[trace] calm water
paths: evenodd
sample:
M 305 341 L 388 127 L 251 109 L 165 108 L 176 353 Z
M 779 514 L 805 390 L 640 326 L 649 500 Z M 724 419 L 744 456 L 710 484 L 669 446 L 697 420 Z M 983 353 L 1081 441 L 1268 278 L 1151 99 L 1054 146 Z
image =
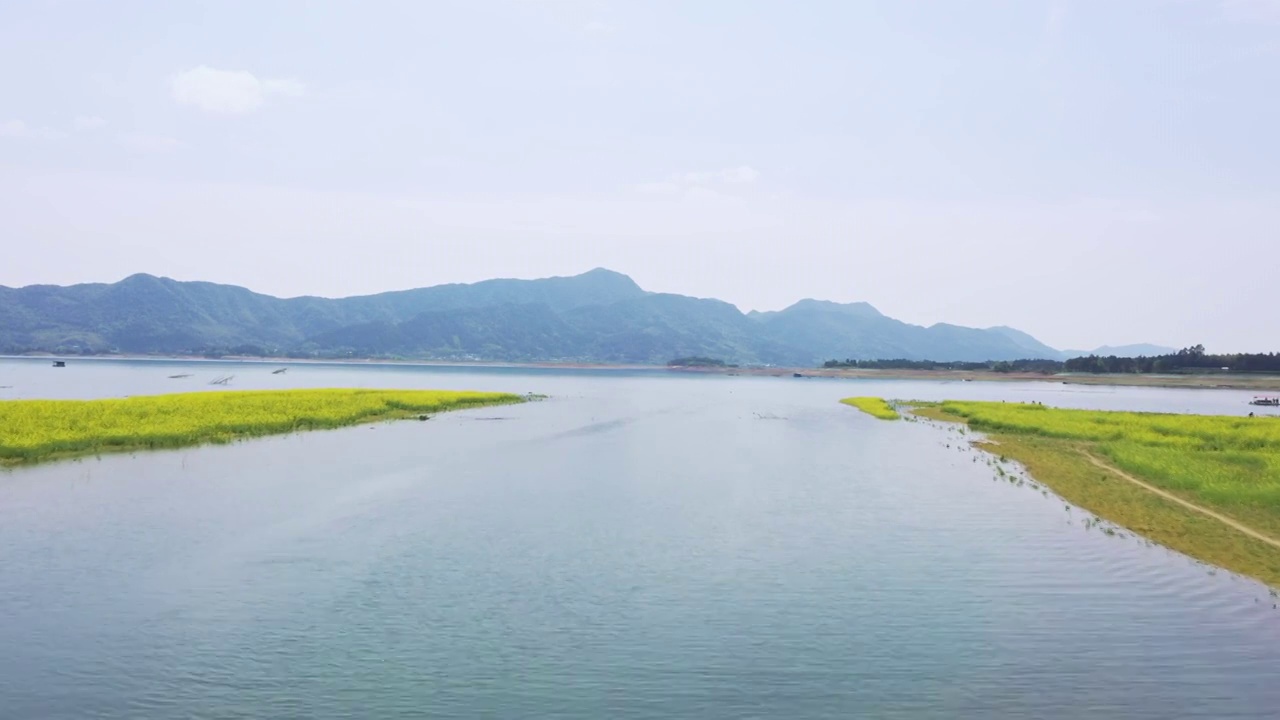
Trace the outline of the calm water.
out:
M 1061 501 L 1001 482 L 942 432 L 919 424 L 878 422 L 834 402 L 850 394 L 1027 400 L 1077 407 L 1246 413 L 1247 392 L 1093 388 L 1044 384 L 882 382 L 668 376 L 664 373 L 573 372 L 298 366 L 277 377 L 264 365 L 80 361 L 56 371 L 44 361 L 0 361 L 0 398 L 114 396 L 200 388 L 216 375 L 234 374 L 233 388 L 332 386 L 459 388 L 548 393 L 548 402 L 443 415 L 427 423 L 394 423 L 179 451 L 106 457 L 0 472 L 0 717 L 9 718 L 955 718 L 1275 718 L 1280 711 L 1280 615 L 1266 589 L 1165 550 L 1087 530 Z

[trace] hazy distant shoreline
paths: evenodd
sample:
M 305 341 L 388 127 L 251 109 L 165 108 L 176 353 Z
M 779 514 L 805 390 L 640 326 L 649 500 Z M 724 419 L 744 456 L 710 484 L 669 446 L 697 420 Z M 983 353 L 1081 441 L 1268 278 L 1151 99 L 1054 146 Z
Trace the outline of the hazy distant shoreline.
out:
M 793 377 L 798 374 L 804 378 L 963 381 L 992 382 L 1030 381 L 1063 384 L 1250 390 L 1265 392 L 1280 392 L 1280 376 L 1228 374 L 1181 375 L 1159 374 L 1062 374 L 1050 375 L 1022 372 L 999 373 L 991 371 L 889 369 L 780 367 L 673 367 L 662 365 L 556 362 L 405 360 L 349 358 L 270 358 L 243 356 L 228 356 L 220 358 L 173 355 L 99 355 L 87 356 L 44 354 L 0 355 L 0 359 L 58 359 L 70 362 L 123 360 L 150 361 L 216 362 L 273 365 L 372 365 L 423 367 L 595 370 L 604 371 L 662 372 L 770 377 Z
M 806 378 L 895 379 L 995 382 L 1030 381 L 1062 384 L 1164 387 L 1175 388 L 1234 389 L 1265 391 L 1280 391 L 1280 376 L 1270 375 L 1211 374 L 1197 375 L 1137 374 L 1106 374 L 1096 375 L 1071 373 L 1048 375 L 1038 373 L 1018 372 L 1001 373 L 992 371 L 885 369 L 843 368 L 761 368 L 682 367 L 669 369 L 681 372 L 784 377 L 799 374 Z
M 363 358 L 277 358 L 253 356 L 226 356 L 215 358 L 201 356 L 169 355 L 104 354 L 96 355 L 61 355 L 50 353 L 33 353 L 18 355 L 0 355 L 0 359 L 36 360 L 63 360 L 68 362 L 89 361 L 145 361 L 162 362 L 166 361 L 257 364 L 278 366 L 283 365 L 380 365 L 397 366 L 517 368 L 664 371 L 670 368 L 660 365 L 557 362 L 466 361 L 458 360 L 406 360 Z

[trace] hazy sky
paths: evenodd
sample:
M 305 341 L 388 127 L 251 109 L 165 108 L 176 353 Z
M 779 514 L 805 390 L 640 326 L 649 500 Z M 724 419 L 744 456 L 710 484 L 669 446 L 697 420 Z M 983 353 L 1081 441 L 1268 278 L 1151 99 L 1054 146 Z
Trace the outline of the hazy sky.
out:
M 129 2 L 0 2 L 0 285 L 113 281 L 135 272 L 239 284 L 274 295 L 344 295 L 487 278 L 567 275 L 602 265 L 631 275 L 646 289 L 722 298 L 744 309 L 777 309 L 804 297 L 871 302 L 889 315 L 920 324 L 1014 325 L 1059 348 L 1146 341 L 1178 346 L 1202 342 L 1212 350 L 1280 350 L 1280 0 L 1068 0 L 824 2 L 514 0 L 510 2 Z

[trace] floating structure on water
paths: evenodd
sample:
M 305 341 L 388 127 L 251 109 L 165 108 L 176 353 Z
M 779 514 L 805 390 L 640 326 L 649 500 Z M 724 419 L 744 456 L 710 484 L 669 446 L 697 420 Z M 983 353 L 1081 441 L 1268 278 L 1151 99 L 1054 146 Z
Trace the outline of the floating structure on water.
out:
M 289 369 L 287 367 L 283 367 L 272 371 L 272 375 L 273 374 L 277 375 L 286 373 Z
M 1254 397 L 1249 403 L 1250 405 L 1263 406 L 1280 407 L 1280 397 L 1261 396 L 1259 397 Z
M 220 376 L 210 381 L 210 385 L 227 385 L 234 377 L 234 375 L 227 375 L 225 376 Z
M 191 374 L 181 374 L 171 375 L 167 377 L 170 379 L 180 379 L 184 378 L 191 377 Z

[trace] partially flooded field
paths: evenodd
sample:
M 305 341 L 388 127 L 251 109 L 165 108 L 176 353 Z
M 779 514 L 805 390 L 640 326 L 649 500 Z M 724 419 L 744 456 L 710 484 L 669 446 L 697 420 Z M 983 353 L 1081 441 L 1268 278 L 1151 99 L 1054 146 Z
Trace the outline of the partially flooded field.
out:
M 948 401 L 939 403 L 909 403 L 917 416 L 961 422 L 986 436 L 978 445 L 999 457 L 1015 458 L 1037 479 L 1071 502 L 1185 554 L 1280 587 L 1280 419 L 1273 417 L 1242 417 L 1063 409 L 1036 403 Z
M 223 443 L 245 438 L 304 430 L 329 429 L 373 421 L 417 417 L 426 420 L 429 413 L 472 407 L 521 402 L 521 396 L 503 393 L 416 390 L 306 389 L 184 393 L 87 400 L 0 400 L 0 464 L 28 463 L 91 453 L 178 447 L 208 443 Z

